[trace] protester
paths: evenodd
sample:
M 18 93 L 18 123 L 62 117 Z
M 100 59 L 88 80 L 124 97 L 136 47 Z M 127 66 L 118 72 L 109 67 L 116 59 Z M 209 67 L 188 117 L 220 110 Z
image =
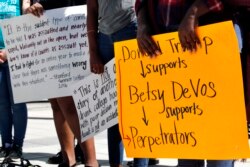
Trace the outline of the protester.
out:
M 245 98 L 246 109 L 247 119 L 248 137 L 250 140 L 250 25 L 248 19 L 249 21 L 250 15 L 250 1 L 248 0 L 244 1 L 246 2 L 245 7 L 243 3 L 242 6 L 238 6 L 234 4 L 236 4 L 240 5 L 240 2 L 245 2 L 241 0 L 241 1 L 237 2 L 235 0 L 233 6 L 236 7 L 232 10 L 236 11 L 236 21 L 240 28 L 242 36 L 242 47 L 241 54 L 243 73 L 244 88 Z
M 217 5 L 216 11 L 225 13 L 229 13 L 233 16 L 235 22 L 239 25 L 241 32 L 243 45 L 242 46 L 241 57 L 242 61 L 243 75 L 244 84 L 245 98 L 246 106 L 248 135 L 250 139 L 250 40 L 249 42 L 250 34 L 250 25 L 248 20 L 250 15 L 250 0 L 228 0 L 222 1 L 218 0 Z M 194 39 L 199 41 L 199 38 L 195 31 L 197 25 L 193 24 L 193 19 L 197 19 L 202 16 L 202 15 L 215 10 L 214 8 L 210 6 L 210 1 L 197 0 L 190 8 L 187 13 L 181 24 L 179 31 L 179 35 L 181 43 L 184 47 L 188 47 L 188 45 L 193 46 L 197 45 L 193 41 Z
M 114 57 L 114 42 L 130 39 L 136 37 L 136 19 L 134 9 L 134 1 L 120 0 L 87 0 L 87 25 L 89 45 L 91 72 L 98 74 L 104 73 L 104 65 L 110 60 Z M 108 129 L 108 142 L 109 162 L 111 167 L 117 167 L 122 166 L 123 158 L 123 145 L 119 131 L 118 125 L 114 125 L 114 126 Z M 143 167 L 148 165 L 148 159 L 142 159 L 134 159 L 134 166 Z
M 138 45 L 141 52 L 145 54 L 146 52 L 150 56 L 154 57 L 161 54 L 161 50 L 160 49 L 155 42 L 151 37 L 151 35 L 169 32 L 177 31 L 184 16 L 188 9 L 194 1 L 186 0 L 173 1 L 169 0 L 136 0 L 136 11 L 138 18 L 138 30 L 137 35 Z M 207 160 L 207 167 L 233 167 L 233 160 Z M 204 161 L 198 160 L 187 160 L 183 159 L 178 161 L 178 167 L 199 167 L 204 166 Z M 226 18 L 221 18 L 217 16 L 214 21 L 224 20 Z M 194 24 L 196 24 L 198 20 L 193 20 Z M 218 4 L 214 3 L 214 7 Z M 212 20 L 207 20 L 208 23 Z
M 7 59 L 7 54 L 5 48 L 2 32 L 0 28 L 0 127 L 2 146 L 0 149 L 0 158 L 9 157 L 13 159 L 22 158 L 22 149 L 27 127 L 27 107 L 25 103 L 14 104 L 12 88 L 11 87 L 10 74 Z M 29 5 L 29 1 L 25 0 L 21 1 L 21 0 L 12 1 L 0 0 L 1 5 L 0 10 L 0 18 L 1 20 L 10 18 L 15 17 L 21 15 L 22 7 L 24 11 Z M 11 133 L 14 128 L 13 134 Z
M 74 135 L 80 143 L 81 139 L 79 121 L 76 108 L 75 107 L 73 99 L 70 95 L 69 97 L 64 97 L 49 99 L 52 107 L 55 125 L 60 144 L 64 160 L 64 162 L 58 165 L 60 167 L 75 166 L 76 164 L 75 156 L 74 151 Z M 41 1 L 34 3 L 31 7 L 26 10 L 27 13 L 32 13 L 38 17 L 42 15 L 44 10 L 52 9 L 76 5 L 82 5 L 87 3 L 83 0 L 61 0 L 60 2 L 56 0 L 41 0 Z M 80 144 L 83 152 L 84 152 L 85 162 L 85 167 L 97 167 L 98 165 L 96 158 L 94 142 L 94 138 L 91 138 Z
M 239 25 L 241 33 L 241 37 L 243 45 L 242 44 L 241 56 L 242 68 L 244 87 L 245 100 L 247 120 L 248 138 L 250 138 L 250 74 L 250 40 L 249 42 L 250 34 L 250 25 L 248 21 L 250 14 L 250 0 L 230 0 L 220 1 L 218 0 L 218 4 L 216 10 L 217 12 L 230 13 L 233 17 L 235 23 Z M 195 31 L 197 25 L 192 24 L 192 18 L 198 19 L 200 17 L 204 14 L 215 11 L 210 5 L 210 1 L 200 1 L 196 0 L 190 8 L 182 22 L 179 30 L 179 34 L 180 40 L 183 46 L 185 47 L 189 44 L 185 41 L 190 41 L 189 45 L 193 46 L 197 45 L 191 40 L 195 38 L 199 41 L 199 38 Z M 246 159 L 241 160 L 244 162 Z

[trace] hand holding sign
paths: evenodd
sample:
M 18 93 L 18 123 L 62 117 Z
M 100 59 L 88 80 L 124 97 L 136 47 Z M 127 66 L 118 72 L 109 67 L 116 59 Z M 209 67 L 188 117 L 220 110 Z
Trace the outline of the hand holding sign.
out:
M 100 74 L 101 75 L 92 74 L 87 77 L 73 86 L 72 87 L 73 96 L 79 119 L 81 131 L 81 138 L 82 142 L 89 138 L 118 123 L 117 114 L 117 101 L 116 84 L 114 59 L 113 59 L 105 65 L 105 69 L 104 73 Z
M 152 58 L 142 55 L 139 51 L 136 44 L 136 40 L 125 41 L 116 43 L 115 48 L 117 71 L 119 124 L 121 133 L 128 157 L 152 157 L 194 159 L 229 159 L 249 157 L 249 150 L 247 138 L 246 119 L 240 58 L 236 36 L 231 22 L 226 22 L 203 27 L 199 28 L 202 39 L 202 48 L 198 49 L 196 55 L 182 50 L 176 33 L 163 34 L 154 37 L 162 51 L 162 55 Z
M 11 76 L 11 80 L 14 97 L 14 102 L 24 102 L 66 96 L 70 95 L 69 86 L 74 83 L 82 79 L 90 73 L 88 51 L 88 44 L 86 28 L 86 6 L 74 6 L 76 7 L 71 7 L 48 10 L 39 18 L 32 15 L 26 15 L 3 21 L 2 26 L 10 70 Z

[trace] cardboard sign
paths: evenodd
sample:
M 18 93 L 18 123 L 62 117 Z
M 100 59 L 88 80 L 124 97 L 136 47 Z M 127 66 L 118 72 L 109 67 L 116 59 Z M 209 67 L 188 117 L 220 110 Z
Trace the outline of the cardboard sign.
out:
M 81 135 L 81 140 L 82 142 L 95 135 L 118 123 L 117 104 L 117 98 L 116 83 L 115 70 L 114 59 L 113 59 L 105 65 L 105 69 L 104 73 L 100 75 L 92 74 L 87 77 L 81 81 L 72 86 L 72 94 L 78 114 L 79 121 L 80 125 Z
M 90 74 L 89 66 L 88 45 L 86 26 L 86 5 L 82 6 L 78 6 L 65 8 L 61 8 L 47 11 L 39 18 L 30 14 L 5 20 L 1 22 L 1 26 L 4 37 L 4 41 L 6 48 L 11 76 L 11 80 L 15 103 L 39 100 L 49 98 L 67 96 L 71 94 L 69 87 L 72 83 L 75 83 Z
M 163 54 L 155 58 L 151 58 L 146 55 L 144 57 L 138 49 L 136 40 L 132 40 L 115 43 L 115 55 L 117 69 L 118 97 L 118 110 L 120 131 L 122 136 L 127 155 L 131 157 L 179 158 L 196 159 L 231 159 L 249 157 L 249 153 L 246 118 L 240 58 L 236 35 L 231 22 L 225 22 L 223 23 L 200 27 L 199 31 L 202 47 L 198 49 L 196 53 L 192 53 L 182 50 L 177 32 L 159 35 L 153 37 L 160 47 Z

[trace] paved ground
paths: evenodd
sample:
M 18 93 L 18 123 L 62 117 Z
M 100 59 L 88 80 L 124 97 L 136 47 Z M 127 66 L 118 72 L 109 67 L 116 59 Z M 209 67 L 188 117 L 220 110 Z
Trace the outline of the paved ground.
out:
M 39 165 L 43 167 L 55 167 L 58 165 L 51 165 L 46 163 L 47 159 L 51 156 L 55 154 L 60 150 L 52 116 L 52 112 L 49 103 L 44 102 L 40 103 L 28 103 L 28 111 L 29 117 L 27 130 L 26 137 L 23 150 L 24 152 L 24 158 L 31 160 L 31 163 Z M 95 137 L 96 150 L 99 163 L 103 166 L 108 166 L 107 142 L 106 137 L 106 130 Z M 160 164 L 156 167 L 176 166 L 178 160 L 174 159 L 160 159 Z M 236 162 L 236 167 L 250 167 L 250 160 L 248 160 L 247 163 Z M 131 159 L 125 157 L 125 163 Z
M 46 160 L 51 156 L 57 153 L 60 149 L 56 133 L 52 116 L 52 112 L 49 103 L 41 103 L 28 103 L 28 111 L 29 117 L 27 130 L 26 137 L 24 145 L 24 158 L 31 160 L 32 164 L 36 164 L 45 167 L 55 167 L 58 165 L 51 165 L 46 163 Z M 103 166 L 108 166 L 108 154 L 107 149 L 106 130 L 95 137 L 96 150 L 99 163 Z M 161 159 L 159 167 L 168 165 L 172 166 L 176 166 L 176 159 Z M 129 158 L 125 158 L 125 161 L 129 161 Z

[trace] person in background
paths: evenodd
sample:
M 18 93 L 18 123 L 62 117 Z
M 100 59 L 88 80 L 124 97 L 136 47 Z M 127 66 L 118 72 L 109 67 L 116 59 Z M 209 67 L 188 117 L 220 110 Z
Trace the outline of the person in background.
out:
M 76 162 L 74 150 L 74 137 L 76 137 L 79 143 L 81 140 L 79 121 L 76 108 L 72 96 L 67 97 L 62 97 L 51 99 L 49 99 L 53 111 L 53 115 L 56 129 L 61 148 L 62 153 L 64 161 L 57 166 L 62 167 L 71 167 L 76 166 Z M 83 0 L 60 0 L 60 2 L 56 0 L 41 0 L 35 3 L 30 7 L 26 11 L 26 13 L 31 13 L 39 17 L 42 15 L 44 10 L 52 9 L 77 5 L 82 5 L 87 3 Z M 96 158 L 94 142 L 94 138 L 91 138 L 80 144 L 85 158 L 85 167 L 97 167 L 98 163 Z
M 4 43 L 3 34 L 0 28 L 0 127 L 2 146 L 0 149 L 0 158 L 9 157 L 13 159 L 21 158 L 23 151 L 22 151 L 27 125 L 27 107 L 25 103 L 14 104 L 12 88 L 11 87 L 10 73 L 8 65 L 7 56 L 8 56 L 6 52 Z M 28 0 L 19 1 L 19 0 L 12 1 L 10 0 L 0 0 L 0 4 L 2 4 L 0 8 L 0 20 L 7 19 L 21 15 L 22 9 L 25 10 L 30 4 Z M 13 129 L 13 134 L 11 133 Z
M 122 0 L 87 0 L 87 26 L 89 45 L 90 60 L 91 72 L 98 74 L 102 74 L 104 71 L 104 65 L 112 59 L 114 58 L 114 42 L 131 39 L 136 37 L 136 27 L 137 27 L 135 14 L 134 7 L 134 1 Z M 109 162 L 111 167 L 118 167 L 122 166 L 123 160 L 123 145 L 118 125 L 114 125 L 108 129 L 108 144 Z M 133 166 L 144 167 L 148 165 L 148 159 L 142 158 L 135 158 L 134 161 Z
M 138 46 L 140 50 L 143 54 L 147 54 L 152 57 L 155 57 L 161 54 L 161 50 L 158 47 L 156 43 L 151 37 L 151 35 L 157 34 L 177 31 L 187 11 L 194 1 L 188 0 L 178 0 L 174 1 L 168 0 L 136 0 L 136 10 L 138 22 L 138 27 L 137 36 Z M 204 166 L 204 160 L 194 160 L 178 159 L 178 167 L 200 167 Z M 233 160 L 207 160 L 207 167 L 233 167 Z M 203 24 L 209 24 L 207 23 L 222 21 L 226 19 L 225 15 L 210 16 L 212 17 L 202 18 L 205 19 L 198 22 L 203 22 Z M 217 6 L 217 2 L 213 2 L 213 7 Z M 198 20 L 194 20 L 196 24 Z

